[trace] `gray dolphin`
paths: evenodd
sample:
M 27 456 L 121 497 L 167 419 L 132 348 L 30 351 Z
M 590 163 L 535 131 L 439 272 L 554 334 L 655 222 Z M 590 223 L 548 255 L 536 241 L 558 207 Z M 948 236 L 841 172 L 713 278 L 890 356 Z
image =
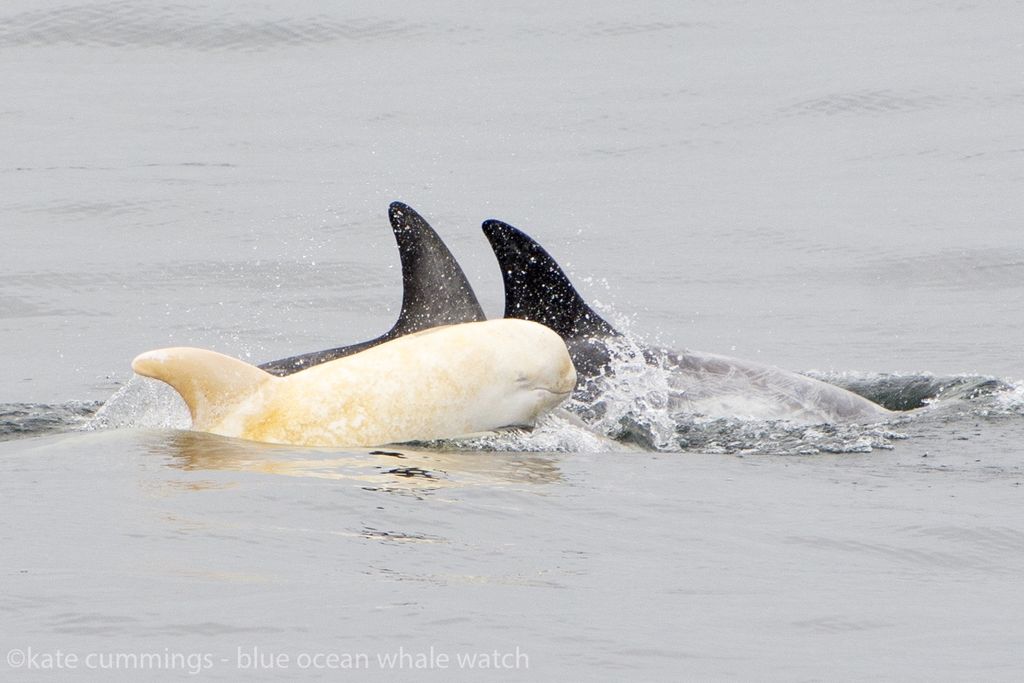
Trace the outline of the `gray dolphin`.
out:
M 590 307 L 575 289 L 559 265 L 537 242 L 515 227 L 497 220 L 487 220 L 481 226 L 499 262 L 505 285 L 505 317 L 521 318 L 545 324 L 563 337 L 579 373 L 582 396 L 593 400 L 602 390 L 594 382 L 609 376 L 614 358 L 641 358 L 648 365 L 663 369 L 666 380 L 665 388 L 670 409 L 687 411 L 717 417 L 747 416 L 764 419 L 786 419 L 807 422 L 881 422 L 893 416 L 891 411 L 852 392 L 803 375 L 755 362 L 687 350 L 680 352 L 638 344 L 624 336 Z
M 274 375 L 285 376 L 312 366 L 356 353 L 401 336 L 437 326 L 485 320 L 485 315 L 464 273 L 444 243 L 426 220 L 410 207 L 400 202 L 393 202 L 389 207 L 389 218 L 399 250 L 403 283 L 403 299 L 398 319 L 389 331 L 374 339 L 346 346 L 303 354 L 265 363 L 258 367 Z

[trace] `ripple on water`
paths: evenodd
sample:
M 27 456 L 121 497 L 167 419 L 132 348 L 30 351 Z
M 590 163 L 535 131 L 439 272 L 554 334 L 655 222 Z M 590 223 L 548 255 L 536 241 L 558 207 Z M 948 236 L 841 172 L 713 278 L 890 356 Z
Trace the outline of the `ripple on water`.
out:
M 320 15 L 298 16 L 255 16 L 253 12 L 211 11 L 179 4 L 152 5 L 147 3 L 112 2 L 93 5 L 73 5 L 15 13 L 6 17 L 0 30 L 0 47 L 71 45 L 75 46 L 190 49 L 204 51 L 255 51 L 341 41 L 372 41 L 383 36 L 407 38 L 425 32 L 424 26 L 403 20 L 368 17 L 354 17 L 340 20 Z
M 70 430 L 82 427 L 89 421 L 100 407 L 100 402 L 90 401 L 71 401 L 66 403 L 56 404 L 44 404 L 16 403 L 0 404 L 0 440 L 5 440 Z

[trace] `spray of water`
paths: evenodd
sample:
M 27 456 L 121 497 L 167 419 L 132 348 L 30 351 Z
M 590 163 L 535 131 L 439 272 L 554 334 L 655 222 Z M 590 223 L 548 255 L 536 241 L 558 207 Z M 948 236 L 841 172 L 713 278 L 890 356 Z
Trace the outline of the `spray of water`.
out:
M 90 430 L 125 428 L 149 428 L 188 429 L 191 425 L 191 419 L 186 405 L 179 395 L 170 386 L 158 381 L 134 375 L 131 379 L 109 398 L 84 427 Z

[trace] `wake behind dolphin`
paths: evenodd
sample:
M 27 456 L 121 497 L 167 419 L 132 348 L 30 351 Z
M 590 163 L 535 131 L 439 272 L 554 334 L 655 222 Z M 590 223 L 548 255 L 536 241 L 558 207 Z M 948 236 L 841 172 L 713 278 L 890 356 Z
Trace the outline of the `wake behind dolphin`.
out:
M 586 304 L 555 260 L 535 241 L 517 228 L 498 220 L 487 220 L 482 227 L 499 263 L 505 286 L 505 317 L 528 319 L 549 326 L 565 340 L 581 378 L 591 381 L 582 387 L 585 397 L 592 399 L 604 389 L 599 382 L 613 374 L 613 360 L 639 354 L 646 364 L 664 370 L 667 379 L 664 391 L 670 411 L 694 413 L 712 417 L 746 417 L 756 419 L 782 419 L 803 422 L 879 422 L 891 418 L 891 411 L 856 394 L 815 379 L 760 363 L 692 351 L 680 352 L 637 344 L 624 336 Z

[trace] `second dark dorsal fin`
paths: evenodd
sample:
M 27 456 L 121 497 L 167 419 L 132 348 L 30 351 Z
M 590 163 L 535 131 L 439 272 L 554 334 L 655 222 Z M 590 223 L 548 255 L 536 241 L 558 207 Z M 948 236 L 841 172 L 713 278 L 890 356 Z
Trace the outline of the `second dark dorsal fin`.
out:
M 398 320 L 388 332 L 371 340 L 347 346 L 295 356 L 266 363 L 258 367 L 275 375 L 284 376 L 318 364 L 353 354 L 401 336 L 438 326 L 484 320 L 485 316 L 473 290 L 461 268 L 444 243 L 430 225 L 413 209 L 401 202 L 393 202 L 389 208 L 389 217 L 399 250 L 403 283 L 402 305 Z
M 501 268 L 505 290 L 505 317 L 526 319 L 544 324 L 568 341 L 590 337 L 619 336 L 618 332 L 586 303 L 573 286 L 557 262 L 535 241 L 517 228 L 497 220 L 488 220 L 483 223 L 482 228 L 492 247 Z

